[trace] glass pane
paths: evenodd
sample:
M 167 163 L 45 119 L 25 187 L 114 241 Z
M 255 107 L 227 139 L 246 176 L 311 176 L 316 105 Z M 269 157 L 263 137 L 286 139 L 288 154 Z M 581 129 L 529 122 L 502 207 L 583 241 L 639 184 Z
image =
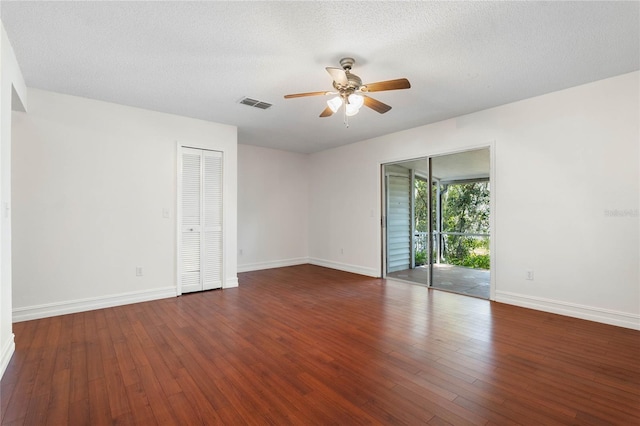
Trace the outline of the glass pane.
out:
M 442 223 L 443 231 L 448 232 L 473 233 L 489 233 L 490 195 L 488 181 L 478 181 L 480 182 L 462 183 L 450 183 L 442 185 L 442 213 L 443 219 Z
M 490 221 L 489 149 L 483 149 L 436 157 L 431 158 L 432 171 L 434 183 L 432 187 L 433 207 L 433 227 L 432 240 L 434 257 L 432 267 L 433 268 L 431 287 L 483 298 L 489 298 L 490 272 Z

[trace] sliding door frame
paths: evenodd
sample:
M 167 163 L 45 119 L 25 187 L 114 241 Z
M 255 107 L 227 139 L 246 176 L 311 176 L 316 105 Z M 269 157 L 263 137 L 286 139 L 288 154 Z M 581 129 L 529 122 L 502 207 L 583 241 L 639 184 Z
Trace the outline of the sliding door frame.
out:
M 432 200 L 432 193 L 431 158 L 447 155 L 456 154 L 481 149 L 489 149 L 490 162 L 489 173 L 489 180 L 491 185 L 490 206 L 491 213 L 489 218 L 490 234 L 490 291 L 489 300 L 495 300 L 496 290 L 497 263 L 496 248 L 498 245 L 498 234 L 496 231 L 496 217 L 497 191 L 495 175 L 496 175 L 496 155 L 495 140 L 482 144 L 467 146 L 449 150 L 437 150 L 432 152 L 422 153 L 418 153 L 410 156 L 398 157 L 379 162 L 381 205 L 380 241 L 381 255 L 381 277 L 386 279 L 386 239 L 384 235 L 386 232 L 386 203 L 385 180 L 385 165 L 410 161 L 418 159 L 429 159 L 429 200 Z M 428 285 L 431 286 L 432 278 L 432 261 L 433 251 L 431 238 L 433 233 L 429 231 L 429 281 Z M 431 211 L 431 206 L 429 206 L 430 210 L 429 215 L 429 221 L 432 222 Z M 433 224 L 430 223 L 429 230 L 433 229 Z

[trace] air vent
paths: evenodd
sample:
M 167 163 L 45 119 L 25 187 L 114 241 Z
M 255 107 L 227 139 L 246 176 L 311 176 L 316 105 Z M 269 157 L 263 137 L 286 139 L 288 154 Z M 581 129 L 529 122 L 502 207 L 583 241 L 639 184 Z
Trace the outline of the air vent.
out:
M 246 97 L 242 99 L 241 98 L 240 103 L 246 105 L 265 110 L 271 107 L 273 105 L 272 104 L 265 102 Z

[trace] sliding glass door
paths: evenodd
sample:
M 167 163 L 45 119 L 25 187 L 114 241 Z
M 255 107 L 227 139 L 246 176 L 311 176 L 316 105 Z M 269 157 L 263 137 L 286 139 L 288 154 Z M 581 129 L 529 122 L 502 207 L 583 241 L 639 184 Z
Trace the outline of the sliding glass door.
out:
M 443 290 L 489 299 L 490 265 L 490 229 L 489 225 L 490 211 L 489 148 L 481 149 L 384 165 L 383 170 L 385 181 L 384 253 L 384 276 L 420 284 Z
M 400 163 L 383 165 L 384 189 L 383 241 L 385 247 L 383 260 L 384 268 L 383 275 L 392 278 L 428 285 L 428 196 L 425 189 L 428 185 L 427 163 L 421 164 Z

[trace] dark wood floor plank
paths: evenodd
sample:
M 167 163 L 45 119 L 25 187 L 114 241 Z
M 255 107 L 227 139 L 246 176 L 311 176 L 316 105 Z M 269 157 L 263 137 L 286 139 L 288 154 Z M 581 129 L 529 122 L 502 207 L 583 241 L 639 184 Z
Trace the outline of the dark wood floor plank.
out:
M 327 416 L 330 422 L 336 424 L 382 424 L 375 419 L 362 407 L 357 406 L 346 399 L 339 397 L 335 391 L 307 372 L 301 374 L 301 379 L 315 390 L 308 394 L 304 397 L 307 402 L 310 403 Z
M 146 391 L 139 380 L 129 385 L 125 385 L 126 393 L 130 408 L 130 411 L 126 414 L 131 416 L 135 424 L 140 425 L 150 425 L 157 424 L 155 415 L 147 397 Z
M 490 422 L 503 425 L 519 425 L 518 420 L 521 420 L 520 416 L 509 413 L 499 404 L 489 403 L 485 400 L 479 403 L 472 401 L 460 396 L 455 399 L 454 403 L 485 418 Z
M 140 384 L 145 393 L 150 408 L 157 424 L 161 425 L 177 423 L 178 418 L 171 412 L 168 395 L 164 391 L 159 381 L 159 377 L 150 364 L 138 366 L 137 371 L 140 377 Z M 160 365 L 159 363 L 156 368 Z
M 393 389 L 399 395 L 411 401 L 415 404 L 425 408 L 434 413 L 436 416 L 456 425 L 484 425 L 489 420 L 471 411 L 425 389 L 418 386 L 410 386 L 406 383 L 400 384 Z
M 501 404 L 507 394 L 503 394 L 499 388 L 492 386 L 483 386 L 483 382 L 479 380 L 475 380 L 471 383 L 465 380 L 459 378 L 444 371 L 440 368 L 434 368 L 435 365 L 426 366 L 418 376 L 425 381 L 448 391 L 458 396 L 473 400 L 479 399 L 492 404 Z
M 64 315 L 59 318 L 59 326 L 49 336 L 50 340 L 47 344 L 56 349 L 55 362 L 53 370 L 52 383 L 49 400 L 49 405 L 46 416 L 46 424 L 55 425 L 65 424 L 69 422 L 69 410 L 71 386 L 71 363 L 73 332 L 67 332 L 73 329 L 74 316 Z
M 434 416 L 428 423 L 429 425 L 434 426 L 453 426 L 453 424 L 437 416 Z
M 84 338 L 86 354 L 87 383 L 104 377 L 104 371 L 102 359 L 102 354 L 100 350 L 100 342 L 98 332 L 98 322 L 97 318 L 99 314 L 103 314 L 101 310 L 84 313 L 85 317 L 85 334 Z M 73 369 L 79 372 L 77 374 L 81 374 L 83 373 L 76 368 Z M 76 372 L 71 374 L 76 375 Z
M 89 423 L 93 425 L 108 425 L 113 423 L 113 419 L 109 403 L 109 396 L 106 384 L 106 380 L 103 377 L 90 381 L 88 387 L 89 391 L 88 395 L 89 409 Z M 76 420 L 80 421 L 83 419 L 78 419 Z
M 1 425 L 222 424 L 273 425 L 327 424 L 361 424 L 500 425 L 523 424 L 566 425 L 640 424 L 640 332 L 413 286 L 307 265 L 239 274 L 240 287 L 14 324 L 16 351 L 0 384 Z
M 57 399 L 63 399 L 65 404 L 68 398 L 68 379 L 66 382 L 58 375 L 56 378 L 56 364 L 59 352 L 61 358 L 65 358 L 68 348 L 64 341 L 59 341 L 64 339 L 60 339 L 61 329 L 62 317 L 57 317 L 51 319 L 47 332 L 43 342 L 43 348 L 37 368 L 37 372 L 31 396 L 25 417 L 25 424 L 46 424 L 47 418 L 51 415 L 59 415 L 59 413 L 52 412 L 49 408 L 51 399 L 53 394 L 59 394 Z
M 70 369 L 66 368 L 55 372 L 53 376 L 49 404 L 46 416 L 46 424 L 55 426 L 69 423 L 70 388 Z
M 145 352 L 149 361 L 149 365 L 140 367 L 138 371 L 149 371 L 148 366 L 153 372 L 157 381 L 149 383 L 158 383 L 163 393 L 167 398 L 177 393 L 181 393 L 182 390 L 175 376 L 176 372 L 184 366 L 181 363 L 173 370 L 166 361 L 167 358 L 172 358 L 170 351 L 164 351 L 158 349 Z
M 87 343 L 85 337 L 86 330 L 85 325 L 85 314 L 69 316 L 73 318 L 72 335 L 70 359 L 70 384 L 69 403 L 73 404 L 87 399 L 89 376 L 87 362 Z M 84 404 L 77 404 L 73 410 L 82 410 L 89 405 Z
M 13 356 L 7 368 L 7 380 L 12 380 L 14 386 L 10 389 L 4 386 L 5 381 L 5 377 L 2 378 L 1 384 L 3 391 L 3 400 L 6 401 L 6 408 L 3 402 L 2 423 L 9 423 L 18 421 L 26 416 L 28 406 L 30 401 L 40 362 L 44 352 L 43 345 L 44 340 L 48 332 L 51 321 L 28 321 L 18 325 L 17 331 L 23 330 L 25 334 L 24 352 L 24 356 L 20 357 Z

